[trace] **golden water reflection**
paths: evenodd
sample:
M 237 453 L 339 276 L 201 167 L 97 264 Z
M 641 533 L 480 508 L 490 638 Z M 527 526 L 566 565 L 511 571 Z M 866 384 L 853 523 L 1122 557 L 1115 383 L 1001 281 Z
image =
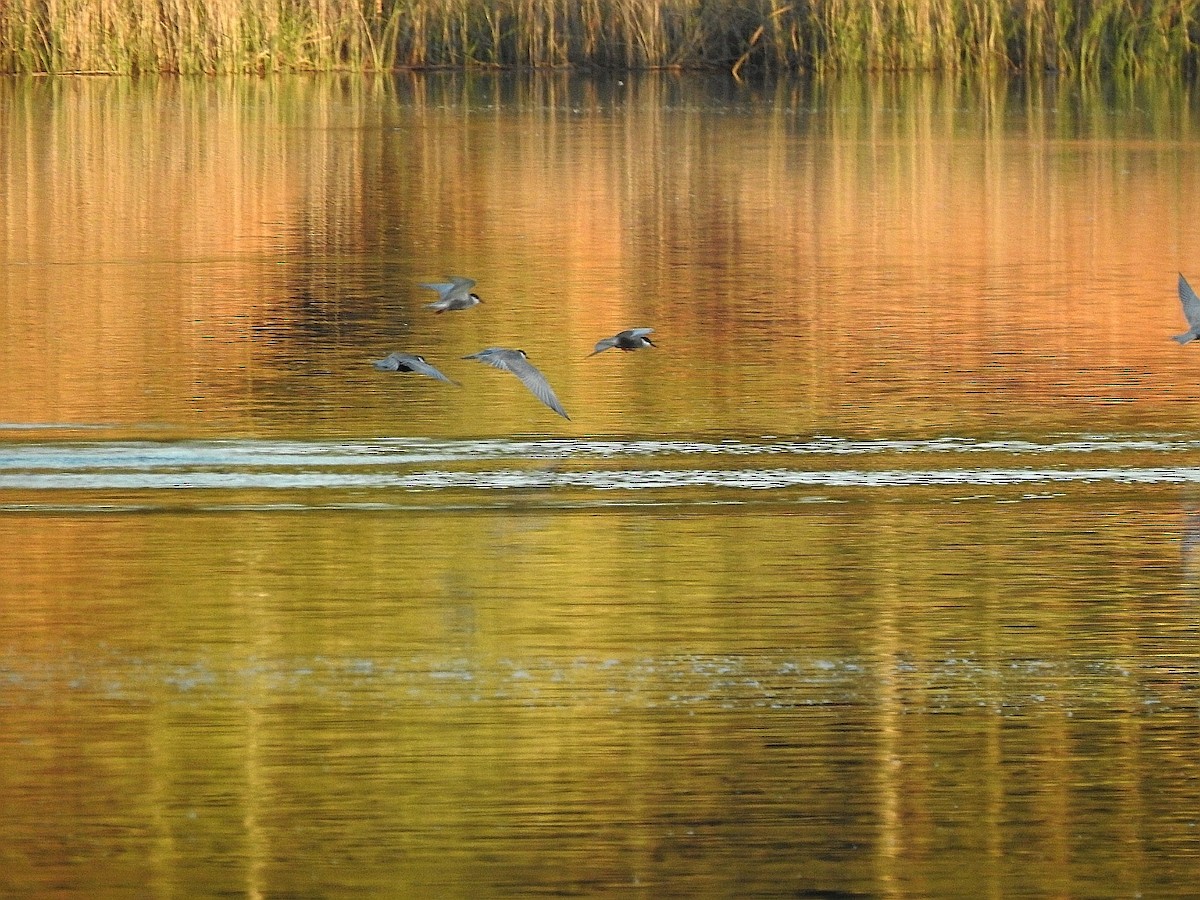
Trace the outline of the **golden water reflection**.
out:
M 6 344 L 0 422 L 84 423 L 207 434 L 480 434 L 540 430 L 556 433 L 865 433 L 1187 427 L 1198 396 L 1190 358 L 1165 338 L 1183 327 L 1173 282 L 1178 271 L 1197 273 L 1200 244 L 1194 224 L 1200 166 L 1196 102 L 1186 85 L 1142 85 L 1109 92 L 1062 84 L 970 83 L 920 78 L 746 87 L 666 76 L 608 82 L 562 77 L 403 76 L 384 78 L 6 80 L 0 84 L 7 150 L 0 160 L 0 229 Z M 523 347 L 552 379 L 575 424 L 544 418 L 521 391 L 457 358 L 491 344 Z M 455 393 L 374 376 L 367 361 L 402 346 L 437 360 L 468 387 Z M 456 316 L 431 316 L 417 282 L 451 272 L 476 276 L 486 305 Z M 662 352 L 582 359 L 598 338 L 641 323 L 656 326 Z
M 728 508 L 722 516 L 674 509 L 386 512 L 243 512 L 3 516 L 0 535 L 12 550 L 0 611 L 3 633 L 5 872 L 35 892 L 110 887 L 282 892 L 525 893 L 542 889 L 714 895 L 805 890 L 897 895 L 1167 893 L 1196 876 L 1197 594 L 1181 566 L 1182 521 L 1175 490 L 1111 490 L 1088 501 L 926 503 L 886 492 L 850 503 Z

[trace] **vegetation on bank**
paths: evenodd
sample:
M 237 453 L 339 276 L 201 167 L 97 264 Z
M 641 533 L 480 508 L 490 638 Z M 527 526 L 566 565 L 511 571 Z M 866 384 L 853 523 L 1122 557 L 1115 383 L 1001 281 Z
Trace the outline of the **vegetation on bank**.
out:
M 1200 0 L 723 0 L 10 0 L 0 4 L 0 70 L 11 72 L 211 73 L 453 66 L 648 68 L 664 67 L 816 72 L 881 69 L 1059 71 L 1082 75 L 1195 72 L 1200 61 Z

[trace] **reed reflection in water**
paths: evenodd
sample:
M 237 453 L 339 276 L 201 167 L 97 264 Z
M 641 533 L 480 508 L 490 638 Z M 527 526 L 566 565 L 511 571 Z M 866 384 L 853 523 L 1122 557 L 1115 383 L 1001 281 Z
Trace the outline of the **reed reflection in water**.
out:
M 159 426 L 189 434 L 472 435 L 538 431 L 565 434 L 860 433 L 1189 428 L 1197 394 L 1187 357 L 1161 338 L 1182 324 L 1173 280 L 1200 257 L 1193 221 L 1198 177 L 1195 98 L 1181 85 L 1139 85 L 1123 95 L 1062 86 L 902 79 L 736 88 L 727 83 L 663 78 L 616 81 L 449 76 L 378 79 L 5 81 L 5 133 L 18 135 L 0 162 L 6 293 L 3 422 Z M 463 391 L 450 394 L 378 377 L 365 364 L 393 349 L 408 349 L 462 373 L 455 360 L 490 345 L 522 347 L 538 361 L 576 420 L 573 426 L 538 415 L 522 393 L 465 368 Z M 454 317 L 429 315 L 416 282 L 460 271 L 476 277 L 489 303 Z M 662 352 L 583 360 L 596 339 L 634 325 L 656 326 Z
M 215 893 L 482 896 L 559 892 L 666 895 L 1187 896 L 1198 881 L 1196 481 L 1197 358 L 1168 339 L 1181 328 L 1174 278 L 1199 260 L 1197 108 L 1187 86 L 1142 84 L 1125 91 L 908 79 L 740 87 L 702 80 L 407 76 L 390 79 L 0 81 L 0 379 L 0 544 L 7 554 L 0 586 L 0 871 L 19 894 Z M 494 344 L 527 349 L 573 416 L 564 422 L 507 379 L 460 358 Z M 483 306 L 436 317 L 417 283 L 459 272 L 478 279 Z M 422 353 L 463 387 L 375 371 L 370 363 L 392 349 Z M 586 358 L 596 340 L 628 326 L 654 326 L 658 349 Z

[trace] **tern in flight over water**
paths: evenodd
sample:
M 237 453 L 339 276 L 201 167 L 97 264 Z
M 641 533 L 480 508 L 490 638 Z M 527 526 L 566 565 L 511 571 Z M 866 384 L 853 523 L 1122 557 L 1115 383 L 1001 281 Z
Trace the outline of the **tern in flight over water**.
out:
M 570 418 L 542 373 L 529 362 L 524 350 L 492 347 L 464 357 L 464 359 L 474 359 L 496 368 L 513 374 L 544 404 L 566 419 Z
M 458 276 L 447 276 L 448 282 L 441 283 L 420 283 L 419 286 L 437 291 L 439 295 L 439 300 L 426 304 L 426 308 L 432 309 L 439 314 L 448 310 L 459 310 L 469 308 L 483 302 L 478 294 L 472 292 L 471 288 L 476 284 L 475 280 Z
M 625 330 L 612 337 L 603 339 L 595 344 L 594 350 L 589 357 L 605 351 L 614 347 L 624 351 L 632 351 L 656 345 L 646 336 L 653 332 L 654 328 L 635 328 Z
M 391 352 L 386 358 L 373 361 L 374 368 L 384 371 L 401 372 L 409 372 L 431 377 L 446 383 L 458 385 L 458 383 L 449 378 L 425 360 L 422 356 L 399 352 Z
M 1173 339 L 1181 345 L 1186 344 L 1196 339 L 1200 334 L 1200 299 L 1181 273 L 1178 279 L 1178 291 L 1184 314 L 1189 326 L 1189 330 L 1179 335 L 1174 335 Z

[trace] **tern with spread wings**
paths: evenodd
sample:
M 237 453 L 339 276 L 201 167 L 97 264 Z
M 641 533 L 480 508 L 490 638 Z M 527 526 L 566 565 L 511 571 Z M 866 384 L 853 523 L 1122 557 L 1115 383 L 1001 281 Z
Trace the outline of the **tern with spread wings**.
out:
M 419 286 L 437 291 L 439 300 L 426 304 L 426 308 L 432 309 L 439 314 L 449 310 L 460 310 L 469 308 L 483 302 L 479 295 L 470 290 L 477 284 L 475 280 L 458 276 L 446 276 L 449 281 L 441 283 L 420 283 Z
M 647 336 L 653 332 L 654 328 L 634 328 L 622 331 L 615 336 L 603 339 L 595 344 L 594 351 L 588 356 L 593 356 L 606 350 L 616 348 L 626 352 L 655 346 Z
M 403 372 L 413 373 L 431 377 L 443 382 L 456 385 L 458 384 L 426 361 L 423 356 L 399 352 L 391 352 L 386 358 L 373 361 L 374 367 L 382 371 Z

